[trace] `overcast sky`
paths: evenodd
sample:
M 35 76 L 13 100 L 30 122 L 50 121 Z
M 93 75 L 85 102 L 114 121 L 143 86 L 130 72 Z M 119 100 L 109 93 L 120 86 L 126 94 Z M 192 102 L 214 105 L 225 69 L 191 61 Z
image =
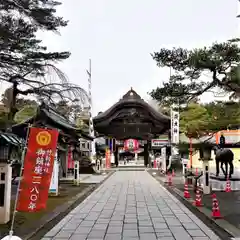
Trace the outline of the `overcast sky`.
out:
M 87 89 L 87 81 L 86 68 L 88 68 L 88 59 L 92 58 L 92 83 L 93 109 L 94 113 L 105 110 L 121 98 L 120 97 L 132 87 L 144 98 L 148 98 L 147 93 L 169 77 L 169 71 L 157 68 L 150 55 L 153 51 L 157 51 L 163 47 L 196 47 L 210 44 L 215 41 L 223 41 L 239 35 L 237 15 L 237 0 L 203 0 L 199 1 L 193 0 L 125 0 L 63 0 L 63 5 L 58 8 L 58 14 L 69 20 L 69 24 L 66 28 L 61 30 L 61 36 L 50 34 L 41 34 L 45 44 L 52 50 L 69 50 L 72 54 L 69 59 L 60 64 L 61 69 L 68 75 L 69 80 Z

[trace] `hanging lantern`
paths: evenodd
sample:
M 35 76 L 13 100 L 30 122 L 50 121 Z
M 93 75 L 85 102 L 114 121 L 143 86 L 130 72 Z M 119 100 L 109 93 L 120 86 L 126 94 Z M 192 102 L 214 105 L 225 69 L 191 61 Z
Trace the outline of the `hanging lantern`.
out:
M 124 143 L 124 147 L 125 151 L 135 151 L 139 149 L 139 144 L 138 140 L 134 139 L 127 139 L 129 140 L 125 140 Z

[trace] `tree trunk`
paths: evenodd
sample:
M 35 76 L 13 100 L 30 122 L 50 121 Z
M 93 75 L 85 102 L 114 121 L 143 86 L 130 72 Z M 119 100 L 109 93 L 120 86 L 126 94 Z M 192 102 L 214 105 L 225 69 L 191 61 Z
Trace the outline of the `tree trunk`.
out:
M 16 105 L 16 101 L 18 93 L 18 91 L 17 87 L 18 83 L 15 80 L 13 83 L 12 89 L 12 93 L 11 100 L 9 104 L 9 106 L 8 121 L 6 125 L 7 131 L 11 132 L 12 130 L 12 126 L 14 122 L 14 117 L 18 110 L 17 109 Z

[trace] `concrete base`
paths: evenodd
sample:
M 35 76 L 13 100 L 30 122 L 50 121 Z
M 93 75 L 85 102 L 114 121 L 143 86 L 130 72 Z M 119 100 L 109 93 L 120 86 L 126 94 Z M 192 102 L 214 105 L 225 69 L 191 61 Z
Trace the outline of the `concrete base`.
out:
M 203 191 L 203 194 L 210 194 L 211 191 L 210 186 L 204 186 L 202 187 Z
M 213 175 L 211 175 L 210 178 L 210 183 L 212 187 L 212 190 L 215 191 L 224 191 L 226 187 L 226 180 L 224 176 L 219 176 L 217 177 Z M 230 180 L 231 185 L 231 189 L 234 190 L 240 190 L 240 178 L 236 176 L 233 176 Z

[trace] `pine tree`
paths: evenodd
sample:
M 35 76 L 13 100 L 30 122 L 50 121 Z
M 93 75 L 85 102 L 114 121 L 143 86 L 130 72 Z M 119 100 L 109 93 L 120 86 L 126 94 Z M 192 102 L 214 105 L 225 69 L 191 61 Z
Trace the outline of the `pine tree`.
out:
M 10 109 L 11 109 L 9 118 L 12 120 L 16 111 L 16 98 L 18 94 L 26 95 L 31 94 L 38 95 L 51 101 L 56 97 L 71 100 L 77 98 L 84 101 L 87 95 L 83 88 L 68 82 L 65 75 L 54 65 L 58 62 L 66 59 L 70 56 L 70 52 L 66 51 L 60 52 L 51 52 L 43 45 L 41 40 L 36 37 L 37 31 L 41 30 L 48 31 L 59 32 L 61 27 L 66 27 L 68 22 L 56 15 L 56 7 L 62 3 L 51 0 L 2 0 L 0 3 L 0 44 L 0 81 L 4 81 L 12 84 L 12 97 Z M 60 81 L 52 82 L 47 77 L 52 74 L 56 74 Z
M 168 81 L 164 82 L 162 86 L 155 89 L 150 93 L 151 96 L 162 103 L 166 102 L 183 104 L 195 98 L 197 98 L 206 92 L 212 92 L 217 95 L 220 93 L 231 98 L 239 98 L 240 94 L 240 56 L 239 39 L 235 39 L 220 43 L 214 43 L 209 47 L 198 48 L 190 50 L 181 48 L 166 49 L 162 48 L 159 52 L 155 52 L 151 55 L 159 67 L 167 67 L 172 69 L 172 75 Z

